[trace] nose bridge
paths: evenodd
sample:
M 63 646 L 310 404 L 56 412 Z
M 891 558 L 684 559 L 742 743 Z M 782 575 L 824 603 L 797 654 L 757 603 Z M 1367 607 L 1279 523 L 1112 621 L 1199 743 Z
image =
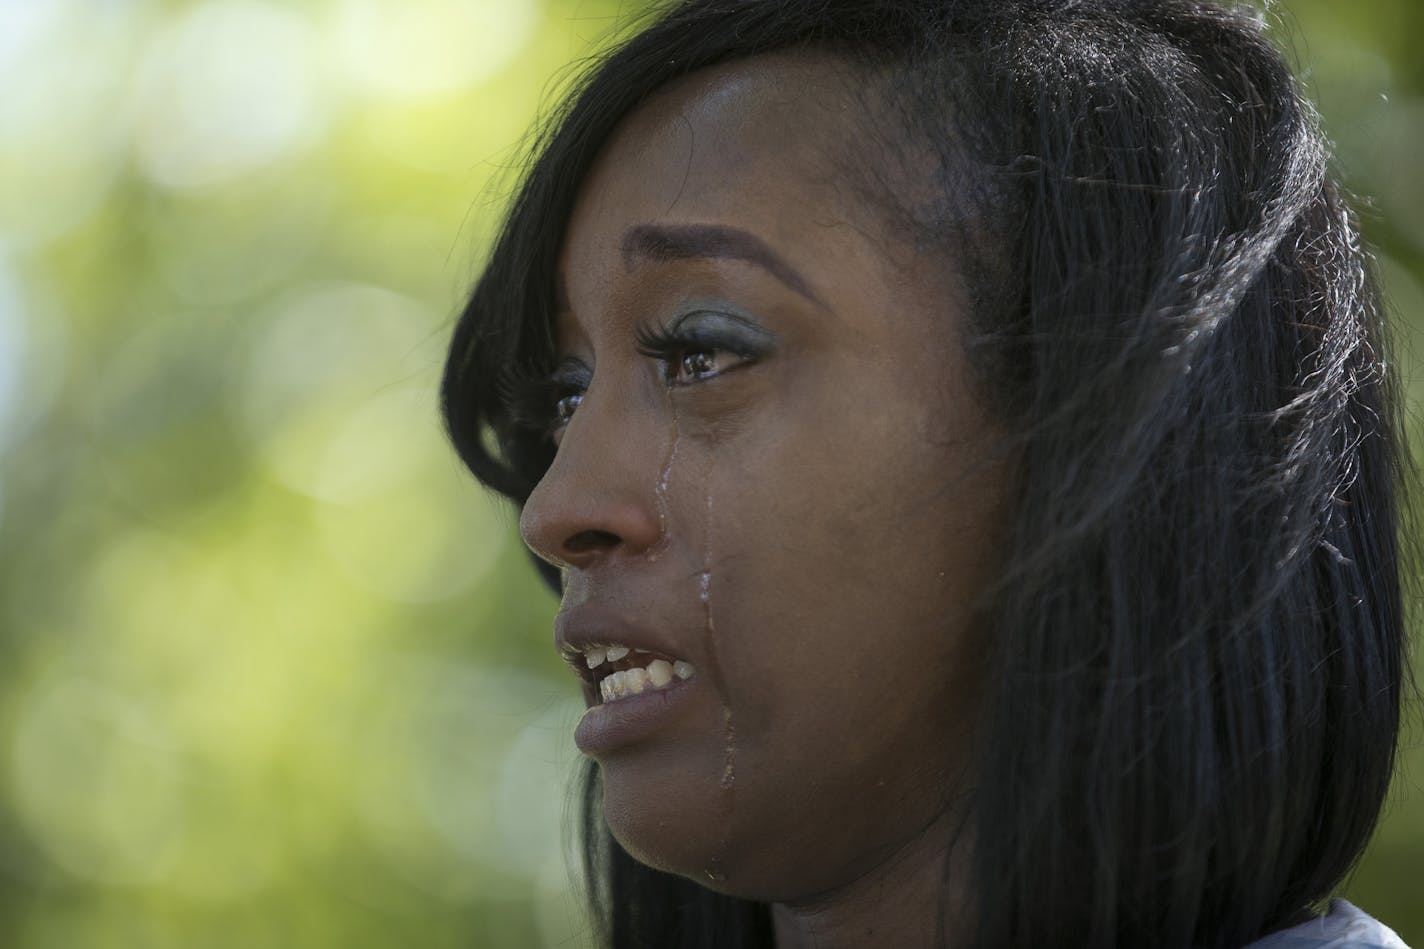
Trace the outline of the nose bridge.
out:
M 540 557 L 564 568 L 580 568 L 617 550 L 644 551 L 657 544 L 663 531 L 655 497 L 660 455 L 669 433 L 657 431 L 652 412 L 640 409 L 628 391 L 596 384 L 589 387 L 579 408 L 566 427 L 554 460 L 525 503 L 520 519 L 520 532 L 526 544 Z

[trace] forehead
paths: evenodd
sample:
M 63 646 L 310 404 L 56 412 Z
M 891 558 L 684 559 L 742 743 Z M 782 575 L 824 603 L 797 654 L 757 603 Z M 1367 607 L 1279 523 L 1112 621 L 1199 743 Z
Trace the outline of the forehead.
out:
M 843 228 L 865 233 L 868 224 L 851 187 L 848 160 L 855 150 L 859 110 L 848 88 L 849 68 L 829 57 L 798 53 L 759 57 L 701 70 L 659 91 L 620 124 L 584 182 L 565 237 L 563 271 L 570 282 L 618 257 L 628 227 L 649 222 L 733 224 L 803 258 L 844 242 Z

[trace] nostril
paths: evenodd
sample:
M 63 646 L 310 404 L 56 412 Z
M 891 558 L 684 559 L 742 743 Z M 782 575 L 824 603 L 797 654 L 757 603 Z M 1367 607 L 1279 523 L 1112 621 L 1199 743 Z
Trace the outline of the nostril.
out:
M 578 532 L 567 539 L 564 544 L 566 551 L 573 554 L 586 553 L 613 547 L 620 543 L 620 539 L 616 534 L 601 530 L 591 529 Z

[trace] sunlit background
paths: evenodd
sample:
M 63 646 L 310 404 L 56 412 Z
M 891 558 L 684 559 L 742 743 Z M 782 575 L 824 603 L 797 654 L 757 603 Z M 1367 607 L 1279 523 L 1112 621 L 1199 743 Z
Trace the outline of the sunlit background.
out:
M 569 735 L 581 704 L 549 645 L 553 603 L 521 556 L 511 513 L 483 496 L 457 466 L 438 426 L 435 393 L 446 338 L 515 178 L 523 134 L 567 78 L 566 65 L 595 51 L 636 4 L 613 0 L 0 0 L 0 934 L 15 948 L 581 946 L 561 827 L 576 757 Z M 1274 9 L 1339 144 L 1338 165 L 1355 192 L 1373 197 L 1365 215 L 1398 316 L 1416 420 L 1424 399 L 1424 59 L 1424 8 L 1413 0 L 1293 0 Z M 1424 946 L 1424 760 L 1418 750 L 1350 895 Z

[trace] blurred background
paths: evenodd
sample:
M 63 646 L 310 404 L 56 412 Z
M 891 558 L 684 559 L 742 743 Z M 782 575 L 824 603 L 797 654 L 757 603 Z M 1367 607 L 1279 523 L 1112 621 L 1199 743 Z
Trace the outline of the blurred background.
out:
M 568 65 L 596 51 L 636 3 L 583 0 L 0 0 L 0 942 L 17 948 L 581 946 L 561 827 L 577 756 L 569 735 L 582 703 L 549 645 L 554 604 L 522 557 L 512 514 L 483 496 L 459 468 L 437 424 L 436 391 L 444 344 L 516 176 L 523 134 L 568 78 Z M 1415 0 L 1288 0 L 1271 8 L 1337 142 L 1339 171 L 1358 194 L 1395 311 L 1419 448 L 1424 386 L 1424 58 L 1424 7 Z M 1424 759 L 1416 726 L 1389 812 L 1348 894 L 1424 947 Z

